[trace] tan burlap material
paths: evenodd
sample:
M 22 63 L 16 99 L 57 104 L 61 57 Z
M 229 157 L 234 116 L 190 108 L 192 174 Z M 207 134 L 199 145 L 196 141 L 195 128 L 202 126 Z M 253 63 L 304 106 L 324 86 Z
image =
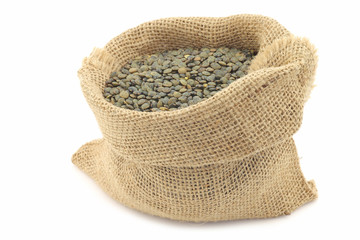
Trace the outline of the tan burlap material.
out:
M 85 59 L 78 73 L 84 95 L 94 113 L 103 135 L 102 139 L 92 141 L 82 146 L 72 157 L 73 163 L 95 180 L 109 195 L 125 205 L 150 214 L 177 220 L 200 222 L 252 218 L 265 218 L 288 214 L 303 204 L 317 198 L 317 191 L 313 181 L 306 181 L 301 171 L 295 144 L 292 137 L 301 125 L 304 105 L 312 88 L 317 61 L 315 49 L 307 40 L 295 37 L 276 21 L 267 17 L 255 15 L 237 15 L 223 18 L 194 17 L 161 19 L 142 24 L 121 34 L 113 39 L 102 49 L 96 49 Z M 258 54 L 251 64 L 249 74 L 207 100 L 180 110 L 164 112 L 140 112 L 119 108 L 106 101 L 101 92 L 112 71 L 119 70 L 128 60 L 138 56 L 166 50 L 190 47 L 199 48 L 204 46 L 217 48 L 223 46 L 258 50 Z

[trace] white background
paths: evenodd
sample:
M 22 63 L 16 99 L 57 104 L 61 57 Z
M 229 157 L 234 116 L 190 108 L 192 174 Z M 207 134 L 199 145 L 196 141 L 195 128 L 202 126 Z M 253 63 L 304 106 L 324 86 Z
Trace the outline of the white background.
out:
M 360 203 L 359 192 L 360 176 L 359 137 L 360 67 L 359 8 L 354 1 L 258 1 L 251 0 L 181 1 L 75 1 L 1 1 L 0 6 L 0 161 L 0 239 L 214 239 L 360 239 L 359 228 Z M 319 63 L 316 78 L 316 87 L 306 105 L 302 127 L 295 137 L 302 169 L 307 179 L 315 179 L 319 193 L 319 199 L 298 209 L 290 215 L 273 219 L 247 220 L 204 224 L 182 223 L 147 215 L 125 207 L 111 199 L 87 176 L 71 163 L 71 156 L 83 143 L 101 137 L 96 121 L 82 94 L 77 74 L 83 58 L 89 55 L 94 47 L 103 47 L 108 41 L 122 32 L 141 23 L 163 17 L 182 16 L 227 16 L 241 13 L 262 14 L 276 19 L 295 35 L 307 37 L 318 49 Z

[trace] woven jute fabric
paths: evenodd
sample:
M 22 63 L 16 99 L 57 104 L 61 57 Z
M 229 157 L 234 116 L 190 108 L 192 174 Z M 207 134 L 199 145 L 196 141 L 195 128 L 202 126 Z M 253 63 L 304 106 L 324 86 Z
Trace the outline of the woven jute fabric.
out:
M 273 217 L 290 213 L 303 204 L 317 198 L 317 192 L 314 182 L 305 180 L 300 168 L 296 147 L 292 137 L 301 125 L 304 105 L 312 89 L 317 61 L 315 49 L 306 39 L 295 37 L 274 19 L 256 15 L 237 15 L 223 18 L 190 17 L 161 19 L 145 23 L 124 32 L 113 39 L 102 49 L 97 48 L 85 59 L 78 73 L 83 93 L 99 124 L 103 137 L 83 145 L 72 157 L 72 162 L 92 178 L 112 197 L 125 205 L 150 214 L 177 220 L 200 222 Z M 118 70 L 130 60 L 138 56 L 179 48 L 223 47 L 257 50 L 257 55 L 250 66 L 249 74 L 204 101 L 180 110 L 164 112 L 140 112 L 119 108 L 106 101 L 101 92 L 112 71 Z

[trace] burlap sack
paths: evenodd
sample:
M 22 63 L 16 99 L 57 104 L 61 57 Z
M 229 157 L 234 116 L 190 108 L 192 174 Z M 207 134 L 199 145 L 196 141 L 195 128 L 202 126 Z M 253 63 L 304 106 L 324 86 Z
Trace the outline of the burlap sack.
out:
M 311 90 L 317 61 L 314 48 L 307 40 L 294 37 L 276 21 L 266 17 L 254 15 L 239 15 L 221 18 L 190 17 L 186 18 L 169 18 L 148 22 L 127 31 L 114 38 L 102 49 L 95 49 L 90 56 L 84 59 L 82 67 L 78 72 L 83 93 L 95 116 L 104 137 L 85 144 L 73 155 L 72 162 L 95 180 L 108 194 L 125 205 L 153 215 L 184 221 L 216 221 L 249 218 L 265 218 L 288 214 L 303 204 L 317 198 L 317 191 L 313 181 L 305 181 L 299 166 L 299 160 L 292 136 L 300 128 L 304 104 Z M 195 48 L 223 46 L 258 50 L 258 54 L 251 64 L 249 74 L 209 99 L 184 109 L 167 112 L 137 112 L 116 107 L 104 100 L 102 90 L 112 71 L 117 70 L 129 60 L 137 56 L 165 50 L 191 47 Z

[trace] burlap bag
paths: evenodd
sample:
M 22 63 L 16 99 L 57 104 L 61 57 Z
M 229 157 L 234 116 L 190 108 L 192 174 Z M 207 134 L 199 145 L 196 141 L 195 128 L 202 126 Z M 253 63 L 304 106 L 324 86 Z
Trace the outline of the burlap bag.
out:
M 153 215 L 184 221 L 215 221 L 250 218 L 265 218 L 288 214 L 305 203 L 315 199 L 318 194 L 313 181 L 306 181 L 300 169 L 298 156 L 292 136 L 301 126 L 304 104 L 311 90 L 317 61 L 314 48 L 307 40 L 294 37 L 276 21 L 266 17 L 254 15 L 239 15 L 221 18 L 190 17 L 186 18 L 169 18 L 148 22 L 127 31 L 114 38 L 102 49 L 95 49 L 89 57 L 85 58 L 78 73 L 83 93 L 95 116 L 104 137 L 85 144 L 73 155 L 72 162 L 95 180 L 109 195 L 125 205 Z M 249 74 L 209 99 L 180 110 L 165 112 L 137 112 L 116 107 L 104 100 L 102 93 L 103 87 L 111 72 L 117 70 L 129 60 L 140 55 L 150 54 L 160 51 L 189 47 L 199 48 L 204 46 L 211 47 L 223 46 L 258 50 L 258 54 L 251 64 Z

